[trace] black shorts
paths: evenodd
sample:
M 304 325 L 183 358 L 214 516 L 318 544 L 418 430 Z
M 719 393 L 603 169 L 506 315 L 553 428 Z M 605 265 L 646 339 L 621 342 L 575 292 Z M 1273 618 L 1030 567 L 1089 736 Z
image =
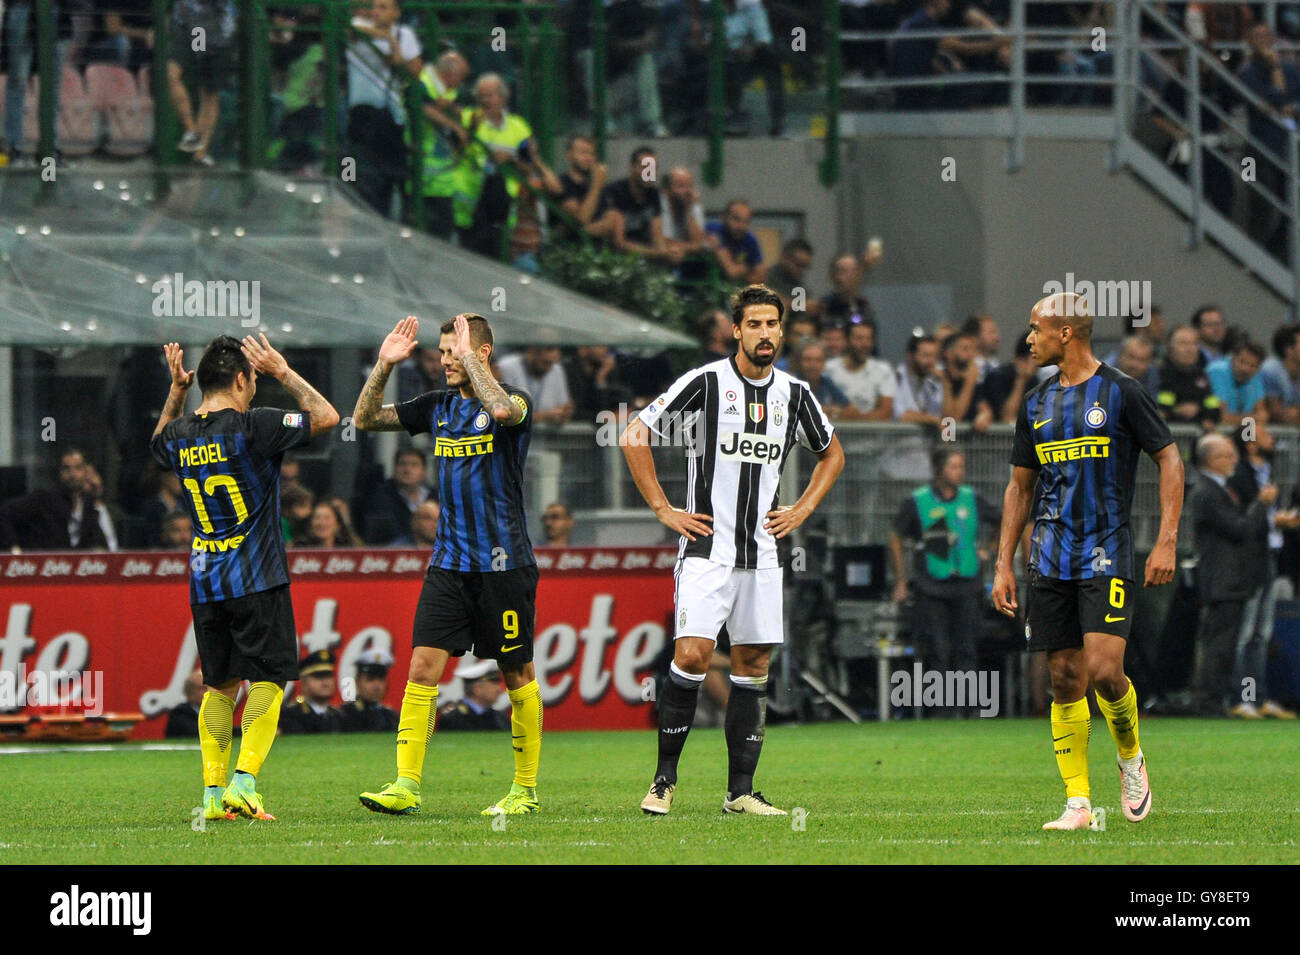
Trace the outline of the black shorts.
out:
M 1064 580 L 1047 577 L 1032 571 L 1029 586 L 1026 626 L 1029 651 L 1045 651 L 1083 647 L 1083 634 L 1092 632 L 1111 634 L 1127 639 L 1131 631 L 1133 602 L 1131 594 L 1133 582 L 1119 577 L 1097 577 L 1081 580 Z
M 471 650 L 479 659 L 494 659 L 502 666 L 514 667 L 532 661 L 538 569 L 535 565 L 501 572 L 461 572 L 432 567 L 428 569 L 416 608 L 413 629 L 413 645 L 447 650 L 454 657 Z
M 237 598 L 192 605 L 195 637 L 205 684 L 216 687 L 237 680 L 264 681 L 282 684 L 299 678 L 297 635 L 289 586 L 285 584 L 272 589 Z

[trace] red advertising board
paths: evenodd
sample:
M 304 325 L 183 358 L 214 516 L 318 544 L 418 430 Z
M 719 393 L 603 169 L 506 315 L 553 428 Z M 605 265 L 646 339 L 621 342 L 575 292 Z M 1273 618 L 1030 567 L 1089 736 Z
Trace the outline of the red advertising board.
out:
M 0 639 L 0 711 L 21 714 L 35 699 L 31 689 L 39 683 L 70 693 L 68 676 L 56 680 L 54 674 L 81 674 L 79 707 L 88 712 L 140 712 L 149 718 L 135 728 L 134 738 L 160 738 L 167 710 L 183 701 L 182 681 L 197 665 L 188 600 L 188 564 L 185 556 L 156 553 L 93 553 L 0 555 L 0 609 L 6 626 Z M 574 548 L 537 550 L 540 575 L 535 638 L 535 664 L 546 710 L 546 730 L 647 727 L 652 719 L 645 682 L 671 626 L 674 548 Z M 411 624 L 428 552 L 391 549 L 289 551 L 293 601 L 301 653 L 329 647 L 338 655 L 341 693 L 347 691 L 357 656 L 371 647 L 389 651 L 395 659 L 386 702 L 399 707 L 410 655 Z M 453 668 L 442 683 L 450 698 L 459 692 Z

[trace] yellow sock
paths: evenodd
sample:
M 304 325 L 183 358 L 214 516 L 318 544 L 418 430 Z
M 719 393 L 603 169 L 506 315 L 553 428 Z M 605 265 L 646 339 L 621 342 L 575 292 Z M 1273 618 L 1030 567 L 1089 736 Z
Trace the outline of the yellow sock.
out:
M 1128 690 L 1121 699 L 1115 702 L 1110 702 L 1097 693 L 1097 700 L 1099 708 L 1105 717 L 1112 736 L 1115 740 L 1119 756 L 1125 759 L 1131 759 L 1137 755 L 1140 749 L 1138 731 L 1138 710 L 1135 688 L 1130 680 Z
M 204 785 L 225 787 L 232 739 L 234 700 L 221 693 L 209 689 L 204 695 L 199 712 L 199 736 L 203 767 Z
M 531 788 L 536 786 L 542 734 L 543 713 L 538 683 L 534 679 L 521 688 L 507 691 L 512 705 L 511 728 L 516 771 L 514 781 L 518 785 Z
M 1051 723 L 1054 749 L 1059 771 L 1066 787 L 1067 798 L 1074 797 L 1090 798 L 1088 773 L 1087 752 L 1090 733 L 1090 717 L 1087 697 L 1074 702 L 1065 704 L 1051 703 Z
M 276 737 L 283 693 L 283 688 L 277 684 L 262 681 L 251 684 L 242 715 L 241 723 L 243 734 L 237 766 L 237 770 L 256 776 L 260 770 Z
M 397 738 L 397 758 L 398 778 L 413 784 L 413 790 L 418 792 L 428 743 L 435 733 L 437 708 L 438 687 L 424 685 L 407 681 L 401 708 Z

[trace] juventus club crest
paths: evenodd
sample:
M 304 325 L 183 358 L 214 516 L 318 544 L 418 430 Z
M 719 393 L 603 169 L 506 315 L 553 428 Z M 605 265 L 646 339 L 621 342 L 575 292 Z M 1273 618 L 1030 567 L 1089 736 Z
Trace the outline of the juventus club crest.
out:
M 783 409 L 783 404 L 779 401 L 771 401 L 772 420 L 773 425 L 778 428 L 782 427 L 784 418 Z
M 753 402 L 749 404 L 749 416 L 754 423 L 760 423 L 764 420 L 765 406 L 762 402 Z

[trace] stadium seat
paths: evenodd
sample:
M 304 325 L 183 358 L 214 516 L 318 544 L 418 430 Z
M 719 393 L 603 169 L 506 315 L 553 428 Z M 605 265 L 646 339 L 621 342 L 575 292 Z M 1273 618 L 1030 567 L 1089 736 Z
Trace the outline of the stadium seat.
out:
M 58 148 L 66 155 L 86 155 L 97 149 L 102 133 L 102 123 L 96 104 L 88 94 L 80 74 L 73 67 L 65 66 L 62 78 L 57 133 Z
M 110 155 L 126 157 L 142 155 L 152 144 L 154 128 L 154 105 L 147 85 L 137 85 L 136 79 L 124 68 L 110 64 L 91 64 L 86 71 L 89 95 L 103 115 L 107 136 L 104 148 Z

